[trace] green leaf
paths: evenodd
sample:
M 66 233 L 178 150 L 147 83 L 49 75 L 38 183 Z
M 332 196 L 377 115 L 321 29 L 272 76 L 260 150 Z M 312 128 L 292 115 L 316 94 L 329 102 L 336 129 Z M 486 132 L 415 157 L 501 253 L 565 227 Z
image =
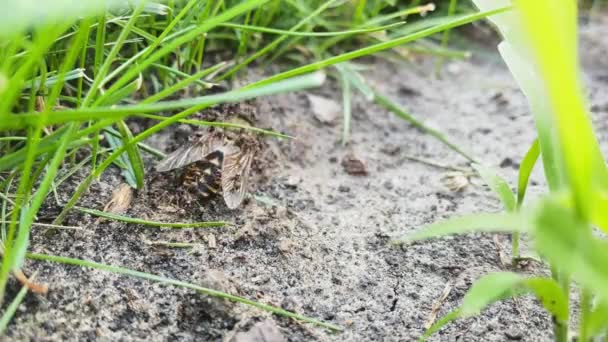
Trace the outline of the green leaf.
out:
M 125 146 L 129 161 L 130 172 L 132 173 L 135 179 L 136 187 L 138 189 L 142 189 L 144 185 L 145 176 L 144 165 L 138 145 L 128 143 L 134 138 L 130 130 L 124 121 L 118 121 L 118 127 L 120 132 L 122 136 L 122 140 L 123 146 Z
M 6 331 L 7 327 L 20 305 L 23 301 L 28 291 L 28 287 L 24 285 L 7 308 L 6 307 L 5 311 L 0 319 L 0 336 L 3 336 Z
M 459 318 L 460 318 L 460 309 L 457 309 L 450 312 L 441 318 L 425 331 L 424 335 L 420 337 L 418 341 L 422 342 L 426 341 L 426 339 L 449 323 Z
M 109 96 L 104 99 L 100 104 L 101 106 L 108 105 L 112 105 L 116 104 L 125 99 L 128 98 L 141 88 L 143 80 L 142 75 L 143 74 L 139 74 L 139 77 L 122 88 L 116 91 Z
M 540 154 L 540 149 L 539 140 L 536 138 L 525 155 L 521 163 L 519 170 L 518 180 L 517 199 L 517 206 L 520 207 L 523 203 L 527 188 L 528 184 L 529 178 L 538 158 Z
M 515 210 L 516 206 L 516 202 L 515 197 L 507 182 L 494 170 L 488 167 L 486 167 L 480 164 L 474 163 L 472 166 L 480 175 L 493 192 L 494 191 L 501 201 L 506 211 L 511 212 Z
M 465 318 L 477 315 L 488 306 L 500 300 L 515 297 L 527 293 L 532 293 L 539 299 L 547 311 L 559 321 L 567 321 L 568 317 L 568 298 L 555 280 L 548 278 L 535 277 L 531 278 L 527 278 L 521 275 L 510 272 L 499 272 L 486 275 L 476 281 L 466 294 L 460 307 L 446 315 L 428 329 L 420 340 L 424 340 L 446 324 L 458 318 Z
M 601 334 L 605 334 L 608 329 L 608 304 L 604 301 L 599 301 L 596 305 L 591 312 L 588 317 L 587 326 L 587 335 L 591 337 L 599 336 Z
M 547 311 L 558 321 L 568 323 L 568 297 L 564 292 L 560 285 L 553 279 L 549 278 L 533 277 L 534 278 L 529 278 L 522 281 L 521 285 L 524 289 L 533 293 Z
M 114 164 L 121 169 L 121 173 L 128 185 L 133 188 L 137 188 L 138 186 L 134 170 L 129 159 L 128 153 L 125 150 L 115 161 L 114 159 Z M 108 132 L 105 132 L 105 137 L 108 144 L 113 150 L 121 149 L 122 148 L 127 149 L 127 148 L 121 139 L 123 137 L 117 137 Z
M 582 287 L 590 290 L 601 298 L 608 298 L 608 247 L 605 242 L 594 237 L 588 224 L 578 218 L 574 210 L 559 202 L 554 198 L 549 198 L 540 203 L 534 220 L 533 231 L 535 245 L 538 252 L 553 265 L 559 265 L 560 271 L 573 276 Z
M 558 145 L 564 169 L 577 212 L 585 219 L 589 218 L 594 179 L 597 174 L 595 168 L 601 166 L 605 170 L 605 165 L 596 162 L 599 159 L 603 160 L 593 130 L 580 76 L 577 40 L 577 5 L 575 1 L 566 1 L 559 4 L 551 0 L 523 1 L 514 1 L 517 14 L 521 17 L 521 30 L 525 33 L 520 36 L 529 49 L 538 71 L 539 80 L 547 91 L 549 108 L 559 141 Z
M 422 228 L 419 232 L 409 235 L 403 237 L 393 241 L 394 244 L 401 244 L 449 235 L 476 232 L 502 232 L 523 231 L 527 217 L 520 213 L 504 213 L 494 213 L 476 214 L 455 218 L 447 219 L 449 220 L 434 223 Z
M 554 280 L 550 278 L 543 278 L 539 277 L 527 278 L 512 272 L 500 272 L 484 276 L 477 281 L 467 293 L 460 308 L 461 317 L 468 317 L 479 314 L 484 308 L 498 300 L 517 296 L 529 292 L 535 295 L 541 302 L 547 311 L 559 321 L 564 322 L 568 320 L 568 298 L 564 293 L 559 284 Z
M 500 272 L 498 273 L 488 274 L 477 280 L 464 297 L 463 302 L 460 308 L 460 317 L 470 317 L 478 314 L 487 306 L 499 300 L 515 296 L 513 292 L 524 278 L 516 273 L 508 272 Z

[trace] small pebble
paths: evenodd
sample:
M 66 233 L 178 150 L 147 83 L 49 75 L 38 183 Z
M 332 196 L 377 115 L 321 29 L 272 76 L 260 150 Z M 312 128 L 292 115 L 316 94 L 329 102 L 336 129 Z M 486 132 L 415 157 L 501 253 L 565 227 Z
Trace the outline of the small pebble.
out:
M 392 190 L 394 187 L 393 183 L 389 180 L 388 180 L 383 183 L 384 188 L 388 190 Z
M 338 188 L 338 191 L 341 192 L 345 193 L 350 192 L 350 188 L 349 187 L 344 185 L 340 185 Z

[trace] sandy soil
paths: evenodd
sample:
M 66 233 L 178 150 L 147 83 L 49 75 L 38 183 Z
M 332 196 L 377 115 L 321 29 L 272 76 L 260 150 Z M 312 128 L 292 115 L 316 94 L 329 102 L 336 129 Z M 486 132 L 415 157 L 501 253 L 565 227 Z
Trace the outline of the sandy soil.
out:
M 241 305 L 222 302 L 187 291 L 106 272 L 43 262 L 27 262 L 26 271 L 37 271 L 39 280 L 50 285 L 48 296 L 29 296 L 18 311 L 7 335 L 14 340 L 223 341 L 263 341 L 235 334 L 263 321 L 269 332 L 273 326 L 289 341 L 409 341 L 418 338 L 435 310 L 439 316 L 456 307 L 473 281 L 485 273 L 507 269 L 498 256 L 501 250 L 508 257 L 508 238 L 479 234 L 453 237 L 398 248 L 387 244 L 392 237 L 411 232 L 425 224 L 464 213 L 501 210 L 498 200 L 476 179 L 461 192 L 450 191 L 442 181 L 448 171 L 408 159 L 410 155 L 454 166 L 466 166 L 465 160 L 435 140 L 358 96 L 353 106 L 352 141 L 346 148 L 340 144 L 341 126 L 321 123 L 312 115 L 307 93 L 284 95 L 258 101 L 255 115 L 258 124 L 299 137 L 291 141 L 267 139 L 254 167 L 250 193 L 266 200 L 249 199 L 241 208 L 230 212 L 219 199 L 201 207 L 180 203 L 177 184 L 171 175 L 156 175 L 150 170 L 148 188 L 137 193 L 127 215 L 171 222 L 225 220 L 235 225 L 223 228 L 173 230 L 104 221 L 74 212 L 66 224 L 78 226 L 83 230 L 60 230 L 51 234 L 38 227 L 33 233 L 31 251 L 80 258 L 135 269 L 215 288 L 344 326 L 345 331 L 337 335 Z M 448 62 L 439 81 L 432 76 L 431 60 L 411 65 L 398 65 L 375 61 L 364 74 L 373 84 L 426 122 L 438 127 L 487 164 L 496 165 L 507 179 L 514 181 L 519 161 L 534 138 L 534 128 L 525 100 L 501 60 L 491 52 L 466 61 Z M 432 340 L 504 341 L 509 340 L 549 340 L 552 335 L 550 318 L 532 297 L 494 304 L 479 316 L 453 323 L 435 335 Z M 583 59 L 597 127 L 603 146 L 607 148 L 608 82 L 606 59 L 608 25 L 595 24 L 583 30 Z M 121 181 L 118 170 L 112 170 L 93 186 L 81 205 L 101 210 Z M 168 152 L 186 140 L 192 129 L 181 125 L 159 135 L 148 143 Z M 348 175 L 341 162 L 350 154 L 367 163 L 368 176 Z M 342 95 L 331 81 L 315 93 L 339 104 Z M 199 242 L 192 250 L 151 246 L 149 241 Z M 532 180 L 531 194 L 541 194 L 545 187 L 538 169 Z M 543 266 L 530 264 L 523 273 L 547 273 Z M 58 210 L 50 206 L 46 213 L 51 218 Z M 69 191 L 61 191 L 58 196 L 65 201 Z M 11 282 L 11 295 L 20 287 Z

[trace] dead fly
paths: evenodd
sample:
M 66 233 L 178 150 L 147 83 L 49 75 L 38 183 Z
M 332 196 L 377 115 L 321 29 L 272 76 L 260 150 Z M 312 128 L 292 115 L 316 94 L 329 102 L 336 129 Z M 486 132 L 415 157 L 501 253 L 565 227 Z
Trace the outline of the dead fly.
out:
M 250 168 L 258 148 L 257 139 L 248 133 L 212 128 L 207 133 L 192 143 L 178 149 L 170 154 L 156 166 L 157 171 L 162 172 L 183 168 L 182 181 L 185 187 L 196 194 L 203 200 L 221 192 L 226 205 L 231 209 L 237 208 L 243 200 L 247 190 Z

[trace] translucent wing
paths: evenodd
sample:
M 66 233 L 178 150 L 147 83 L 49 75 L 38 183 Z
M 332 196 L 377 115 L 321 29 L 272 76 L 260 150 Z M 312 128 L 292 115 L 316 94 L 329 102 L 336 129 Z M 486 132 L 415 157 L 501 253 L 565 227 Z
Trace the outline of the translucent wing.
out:
M 179 168 L 201 160 L 218 149 L 222 149 L 223 145 L 222 143 L 223 139 L 221 135 L 214 132 L 204 136 L 193 144 L 186 145 L 178 149 L 171 153 L 156 166 L 156 170 L 160 172 L 164 172 Z
M 224 159 L 222 169 L 221 186 L 222 184 L 223 197 L 226 204 L 230 209 L 234 209 L 238 207 L 244 198 L 247 188 L 250 168 L 255 152 L 252 148 L 245 150 L 239 150 L 238 152 L 224 155 Z

